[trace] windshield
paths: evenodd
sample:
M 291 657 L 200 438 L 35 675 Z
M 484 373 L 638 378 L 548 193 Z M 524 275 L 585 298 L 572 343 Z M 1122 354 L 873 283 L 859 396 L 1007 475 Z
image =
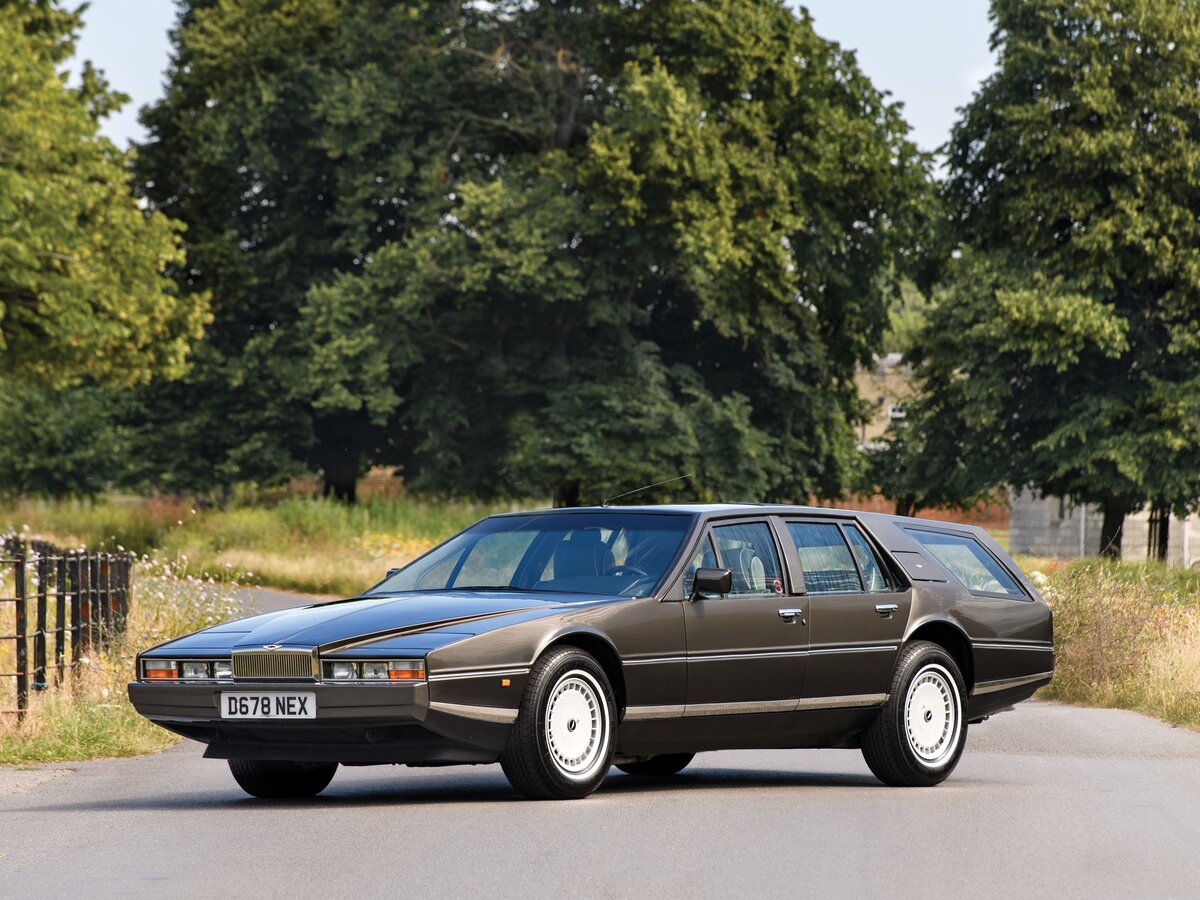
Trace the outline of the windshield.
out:
M 690 516 L 611 512 L 504 516 L 483 520 L 411 564 L 372 589 L 371 593 L 381 593 L 457 589 L 503 589 L 576 593 L 634 597 L 650 595 L 677 554 L 692 523 Z

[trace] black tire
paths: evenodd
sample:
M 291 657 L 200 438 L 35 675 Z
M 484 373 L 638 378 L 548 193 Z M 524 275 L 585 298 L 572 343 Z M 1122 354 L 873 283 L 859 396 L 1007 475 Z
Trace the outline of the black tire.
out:
M 677 754 L 664 754 L 626 763 L 617 763 L 616 768 L 628 774 L 637 776 L 664 777 L 675 775 L 685 768 L 695 758 L 693 753 L 679 753 Z
M 862 737 L 862 753 L 870 769 L 879 780 L 891 786 L 933 786 L 945 780 L 957 765 L 966 742 L 967 726 L 964 705 L 966 693 L 963 677 L 953 658 L 939 645 L 924 640 L 905 645 L 899 656 L 891 684 L 889 700 L 876 720 Z
M 516 790 L 530 799 L 578 799 L 588 796 L 601 784 L 611 765 L 615 744 L 616 711 L 612 687 L 603 669 L 591 655 L 574 646 L 558 646 L 545 652 L 532 668 L 508 743 L 500 758 L 505 775 Z
M 320 793 L 331 781 L 338 767 L 338 763 L 316 762 L 301 762 L 229 759 L 228 763 L 232 775 L 242 789 L 252 796 L 267 799 L 294 799 L 311 797 Z

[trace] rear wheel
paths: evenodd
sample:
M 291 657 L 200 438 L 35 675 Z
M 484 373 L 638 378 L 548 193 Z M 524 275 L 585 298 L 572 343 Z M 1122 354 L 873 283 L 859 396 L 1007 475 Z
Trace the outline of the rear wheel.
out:
M 338 763 L 277 761 L 230 759 L 228 764 L 235 781 L 250 795 L 266 799 L 292 799 L 312 797 L 320 793 L 331 781 L 337 769 Z
M 507 745 L 500 758 L 503 769 L 513 787 L 530 799 L 577 799 L 589 795 L 600 785 L 610 767 L 614 749 L 615 705 L 611 685 L 601 665 L 590 655 L 577 647 L 563 646 L 549 649 L 534 665 Z
M 943 648 L 930 642 L 919 641 L 906 646 L 899 657 L 891 685 L 889 700 L 877 719 L 863 736 L 862 751 L 869 768 L 884 783 L 894 786 L 933 786 L 946 779 L 956 766 L 965 745 L 967 730 L 963 707 L 964 681 L 955 661 Z
M 687 753 L 665 754 L 625 763 L 617 763 L 616 768 L 628 774 L 638 776 L 664 777 L 674 775 L 686 767 L 694 758 L 694 754 Z

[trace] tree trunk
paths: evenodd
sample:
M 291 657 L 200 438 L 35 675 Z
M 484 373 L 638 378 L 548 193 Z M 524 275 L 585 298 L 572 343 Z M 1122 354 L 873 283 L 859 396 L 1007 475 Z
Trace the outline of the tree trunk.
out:
M 357 503 L 357 471 L 348 467 L 335 469 L 331 471 L 327 469 L 323 473 L 323 486 L 324 496 L 351 504 Z
M 577 479 L 560 482 L 555 489 L 553 500 L 553 504 L 555 508 L 577 507 L 581 505 L 581 483 Z
M 915 497 L 910 494 L 895 498 L 895 514 L 899 516 L 915 516 L 918 510 Z
M 1151 558 L 1162 562 L 1166 562 L 1168 550 L 1170 521 L 1170 508 L 1160 501 L 1152 505 L 1149 518 L 1147 555 Z
M 1115 499 L 1111 499 L 1102 503 L 1103 519 L 1100 546 L 1100 556 L 1112 559 L 1120 559 L 1124 519 L 1128 509 L 1128 504 L 1123 501 Z

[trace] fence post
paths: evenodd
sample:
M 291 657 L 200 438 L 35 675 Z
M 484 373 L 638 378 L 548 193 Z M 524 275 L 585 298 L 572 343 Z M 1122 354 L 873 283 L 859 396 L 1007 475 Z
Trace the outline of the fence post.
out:
M 120 561 L 119 597 L 119 627 L 123 629 L 127 626 L 131 591 L 132 559 L 128 556 L 124 556 Z
M 101 640 L 104 645 L 109 642 L 112 628 L 111 589 L 111 579 L 110 558 L 108 554 L 101 553 L 97 555 L 97 593 L 100 601 L 102 630 Z
M 93 611 L 91 600 L 90 565 L 89 555 L 85 552 L 80 553 L 78 557 L 79 573 L 79 587 L 80 603 L 83 626 L 82 633 L 82 645 L 83 649 L 90 651 L 93 643 L 94 629 Z
M 46 644 L 47 630 L 47 584 L 49 576 L 49 567 L 48 560 L 43 550 L 39 548 L 36 565 L 37 589 L 36 630 L 34 637 L 34 647 L 33 690 L 43 691 L 47 686 L 47 648 Z
M 97 554 L 89 553 L 84 555 L 87 572 L 87 596 L 89 612 L 89 649 L 98 650 L 102 638 L 99 587 L 99 568 Z
M 23 550 L 17 557 L 14 566 L 16 613 L 15 618 L 17 703 L 18 718 L 22 717 L 28 703 L 28 650 L 26 641 L 27 625 L 26 594 L 26 560 Z
M 62 551 L 58 551 L 56 562 L 55 591 L 56 608 L 55 646 L 55 682 L 60 683 L 63 677 L 64 655 L 64 642 L 66 634 L 66 599 L 65 590 L 67 563 Z
M 70 596 L 71 635 L 71 663 L 72 669 L 79 663 L 84 639 L 84 633 L 83 614 L 81 600 L 81 569 L 79 556 L 78 552 L 72 552 L 68 564 L 68 589 Z

